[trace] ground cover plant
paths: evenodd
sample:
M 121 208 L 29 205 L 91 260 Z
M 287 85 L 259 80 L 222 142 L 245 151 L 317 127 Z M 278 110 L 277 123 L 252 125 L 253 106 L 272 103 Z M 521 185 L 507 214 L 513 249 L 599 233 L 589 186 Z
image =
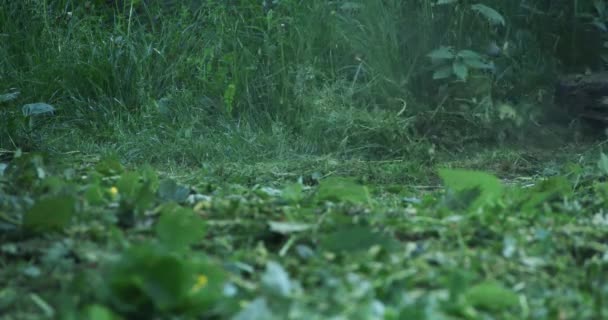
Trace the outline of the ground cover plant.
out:
M 606 14 L 604 1 L 510 1 L 284 0 L 280 1 L 0 0 L 0 291 L 0 319 L 602 319 L 606 317 L 608 245 L 607 238 L 608 164 L 603 127 L 557 108 L 552 89 L 561 73 L 601 73 L 605 63 Z

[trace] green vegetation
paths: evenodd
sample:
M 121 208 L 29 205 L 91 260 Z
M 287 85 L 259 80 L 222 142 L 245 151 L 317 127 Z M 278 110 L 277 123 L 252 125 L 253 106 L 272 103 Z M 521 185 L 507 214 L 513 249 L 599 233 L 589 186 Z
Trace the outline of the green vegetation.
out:
M 604 1 L 517 1 L 289 0 L 276 1 L 0 0 L 0 265 L 0 319 L 239 319 L 602 319 L 608 316 L 607 160 L 601 135 L 587 136 L 589 127 L 554 107 L 552 90 L 559 74 L 604 70 L 607 13 Z

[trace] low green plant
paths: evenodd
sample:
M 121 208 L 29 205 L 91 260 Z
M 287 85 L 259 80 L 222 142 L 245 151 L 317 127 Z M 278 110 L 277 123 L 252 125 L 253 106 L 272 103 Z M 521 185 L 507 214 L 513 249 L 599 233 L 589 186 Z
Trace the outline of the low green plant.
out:
M 447 79 L 451 77 L 455 77 L 459 80 L 464 81 L 468 81 L 470 69 L 477 70 L 494 70 L 494 65 L 490 63 L 480 54 L 471 50 L 461 50 L 455 53 L 453 48 L 449 47 L 441 47 L 428 54 L 428 56 L 432 61 L 436 70 L 433 74 L 433 79 L 438 80 Z
M 224 282 L 223 272 L 210 260 L 202 256 L 181 251 L 177 253 L 161 244 L 136 245 L 124 252 L 117 263 L 108 268 L 107 275 L 107 287 L 103 289 L 106 293 L 105 299 L 115 312 L 128 317 L 150 317 L 164 315 L 179 315 L 188 316 L 205 314 L 212 315 L 221 299 Z M 179 228 L 171 231 L 180 233 L 184 231 Z

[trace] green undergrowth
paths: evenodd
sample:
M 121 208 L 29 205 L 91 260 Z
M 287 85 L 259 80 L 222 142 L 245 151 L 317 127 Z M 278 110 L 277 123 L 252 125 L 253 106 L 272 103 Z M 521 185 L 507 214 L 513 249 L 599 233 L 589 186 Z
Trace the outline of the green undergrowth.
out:
M 575 51 L 578 43 L 596 43 L 575 32 L 581 23 L 569 7 L 555 4 L 539 6 L 546 12 L 540 20 L 533 9 L 522 15 L 520 6 L 498 1 L 475 3 L 451 1 L 408 3 L 401 1 L 268 1 L 106 1 L 0 1 L 0 36 L 5 44 L 0 51 L 0 115 L 7 123 L 0 127 L 0 149 L 38 151 L 52 149 L 119 153 L 129 160 L 150 162 L 171 160 L 195 163 L 212 160 L 231 161 L 253 155 L 270 159 L 290 153 L 386 159 L 417 153 L 417 146 L 434 144 L 458 148 L 462 144 L 508 142 L 537 134 L 550 108 L 552 87 L 560 71 L 559 58 Z M 43 121 L 22 121 L 22 106 L 43 102 L 54 107 L 53 115 Z M 601 56 L 601 48 L 585 50 L 589 62 Z M 581 61 L 572 61 L 572 67 L 589 67 Z M 594 11 L 590 5 L 581 6 L 581 12 Z M 573 24 L 570 32 L 555 27 Z M 499 52 L 486 52 L 490 44 Z
M 559 73 L 602 69 L 606 16 L 601 2 L 505 2 L 366 0 L 357 1 L 295 0 L 273 1 L 148 1 L 0 0 L 0 263 L 0 320 L 45 319 L 233 319 L 237 320 L 310 319 L 606 319 L 606 297 L 608 163 L 600 127 L 586 137 L 586 124 L 556 109 L 551 93 Z
M 606 251 L 605 240 L 608 158 L 599 152 L 573 148 L 560 162 L 570 165 L 553 164 L 539 153 L 534 172 L 508 177 L 467 169 L 480 166 L 480 158 L 436 165 L 428 163 L 343 161 L 326 158 L 251 165 L 224 164 L 187 173 L 185 169 L 124 165 L 114 156 L 100 158 L 71 155 L 56 158 L 18 152 L 0 174 L 0 277 L 5 285 L 0 290 L 0 319 L 11 319 L 317 319 L 338 318 L 359 319 L 553 319 L 558 318 L 597 319 L 606 315 Z M 526 155 L 502 151 L 484 159 L 522 165 Z

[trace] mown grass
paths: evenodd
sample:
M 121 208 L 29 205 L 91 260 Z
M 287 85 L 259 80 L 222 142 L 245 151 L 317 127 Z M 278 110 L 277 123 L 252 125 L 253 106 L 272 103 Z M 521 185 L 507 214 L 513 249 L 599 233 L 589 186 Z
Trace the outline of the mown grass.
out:
M 605 200 L 602 166 L 596 168 L 597 152 L 573 154 L 572 150 L 558 162 L 574 161 L 568 167 L 542 160 L 502 183 L 504 190 L 494 195 L 492 183 L 479 185 L 479 189 L 459 189 L 460 184 L 478 185 L 483 177 L 469 172 L 470 180 L 461 180 L 446 193 L 433 165 L 400 161 L 343 161 L 330 158 L 259 164 L 250 166 L 223 164 L 192 171 L 168 168 L 157 177 L 151 168 L 124 168 L 111 158 L 86 158 L 73 155 L 61 162 L 25 156 L 15 159 L 3 174 L 2 235 L 2 277 L 8 284 L 2 291 L 3 319 L 79 318 L 112 313 L 111 319 L 146 317 L 225 318 L 250 316 L 256 318 L 326 318 L 336 316 L 366 319 L 435 319 L 442 316 L 458 319 L 498 318 L 505 319 L 601 318 L 604 313 L 602 210 Z M 486 167 L 497 162 L 517 163 L 525 154 L 498 150 L 485 165 L 476 159 L 441 166 Z M 77 195 L 74 212 L 69 222 L 59 222 L 50 199 L 63 199 Z M 208 291 L 187 304 L 182 300 L 197 283 Z M 40 221 L 29 203 L 45 202 L 47 206 Z M 189 225 L 204 224 L 203 230 L 169 222 L 186 218 Z M 218 282 L 224 283 L 223 295 L 212 289 Z M 173 281 L 187 281 L 186 287 L 168 286 Z M 164 267 L 153 267 L 160 261 L 173 261 Z M 354 180 L 335 180 L 344 176 Z
M 513 2 L 483 1 L 505 18 L 505 25 L 495 24 L 491 13 L 473 10 L 472 3 L 434 5 L 428 1 L 208 1 L 0 1 L 0 225 L 0 319 L 602 319 L 605 315 L 605 219 L 607 160 L 602 154 L 604 145 L 552 120 L 551 87 L 559 71 L 596 64 L 601 48 L 590 49 L 587 56 L 574 52 L 582 25 L 573 20 L 572 4 L 523 7 Z M 465 82 L 454 71 L 447 80 L 431 79 L 440 66 L 427 55 L 444 46 L 473 51 L 494 68 L 471 69 Z M 23 115 L 21 106 L 39 101 L 54 106 L 54 114 Z M 497 57 L 483 51 L 494 41 L 504 49 Z

